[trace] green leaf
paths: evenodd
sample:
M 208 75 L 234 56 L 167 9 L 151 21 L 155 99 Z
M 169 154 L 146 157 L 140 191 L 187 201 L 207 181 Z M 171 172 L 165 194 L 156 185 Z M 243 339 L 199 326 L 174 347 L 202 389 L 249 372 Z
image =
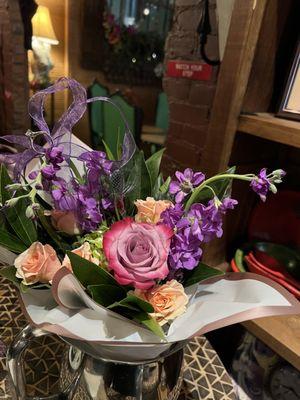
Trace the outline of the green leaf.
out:
M 117 282 L 112 275 L 99 266 L 81 257 L 74 253 L 67 251 L 67 254 L 70 260 L 72 266 L 73 272 L 76 277 L 81 283 L 86 288 L 91 285 L 111 285 L 119 287 L 121 286 Z
M 52 226 L 47 219 L 47 218 L 44 214 L 44 209 L 41 208 L 41 209 L 37 211 L 37 214 L 40 222 L 42 226 L 49 236 L 58 247 L 60 249 L 65 252 L 65 251 L 70 249 L 71 248 L 69 244 L 67 244 Z
M 94 301 L 103 306 L 106 307 L 112 304 L 121 300 L 122 299 L 126 296 L 126 292 L 123 288 L 112 285 L 102 284 L 100 285 L 89 285 L 87 288 L 91 294 Z
M 11 234 L 7 231 L 1 228 L 0 229 L 0 245 L 1 245 L 11 251 L 18 254 L 24 252 L 27 248 L 27 247 L 18 237 Z
M 20 281 L 16 276 L 16 270 L 15 266 L 6 266 L 0 268 L 0 275 L 10 281 L 18 285 L 18 286 L 20 285 Z
M 134 320 L 144 325 L 155 334 L 160 337 L 160 338 L 165 339 L 165 335 L 162 328 L 161 327 L 156 320 L 149 315 L 145 312 L 140 312 L 142 313 L 135 314 L 133 317 Z
M 107 155 L 108 159 L 114 161 L 115 159 L 115 158 L 112 153 L 109 147 L 103 139 L 102 141 L 105 148 L 105 151 Z
M 152 188 L 154 188 L 156 182 L 159 175 L 161 160 L 165 149 L 162 149 L 157 152 L 153 154 L 150 158 L 146 160 L 146 165 L 149 173 L 151 185 Z
M 215 268 L 213 268 L 203 263 L 199 263 L 199 264 L 195 269 L 188 273 L 186 275 L 184 286 L 187 287 L 204 280 L 211 277 L 215 276 L 222 275 L 225 273 Z
M 134 164 L 132 169 L 127 180 L 126 185 L 128 187 L 132 187 L 130 191 L 127 193 L 126 198 L 129 200 L 131 207 L 136 199 L 146 199 L 147 196 L 151 196 L 151 183 L 149 173 L 145 162 L 144 155 L 142 151 L 136 153 L 134 157 Z
M 5 209 L 4 214 L 9 224 L 15 233 L 28 248 L 33 242 L 37 241 L 37 231 L 34 222 L 26 217 L 26 214 L 25 214 L 28 203 L 26 199 L 20 199 L 15 206 Z M 3 205 L 7 199 L 8 201 L 11 197 L 9 191 L 4 188 L 8 185 L 13 183 L 12 182 L 4 165 L 2 163 L 0 166 L 0 201 Z
M 121 138 L 120 127 L 118 127 L 117 144 L 116 148 L 117 154 L 117 160 L 120 160 L 122 156 L 122 143 Z
M 115 303 L 109 306 L 111 307 L 108 308 L 113 308 L 119 306 L 132 306 L 140 311 L 143 311 L 147 313 L 151 313 L 155 311 L 153 307 L 149 302 L 145 301 L 138 297 L 133 294 L 129 293 L 131 294 L 127 294 L 127 297 L 118 302 Z
M 214 191 L 218 198 L 221 200 L 225 197 L 230 194 L 232 183 L 232 179 L 230 178 L 224 178 L 211 183 L 206 186 L 210 186 L 213 190 L 208 189 L 210 188 L 205 188 L 200 191 L 197 197 L 194 202 L 196 201 L 199 202 L 204 202 L 210 199 L 214 196 L 212 192 Z M 230 167 L 226 172 L 222 172 L 222 173 L 217 175 L 221 175 L 225 173 L 228 174 L 234 174 L 236 169 L 236 167 Z
M 168 193 L 167 192 L 168 190 L 170 185 L 171 179 L 170 175 L 166 180 L 160 187 L 160 189 L 159 189 L 162 194 Z
M 79 172 L 74 162 L 70 159 L 69 163 L 70 167 L 73 172 L 79 183 L 83 184 L 84 183 L 84 179 Z

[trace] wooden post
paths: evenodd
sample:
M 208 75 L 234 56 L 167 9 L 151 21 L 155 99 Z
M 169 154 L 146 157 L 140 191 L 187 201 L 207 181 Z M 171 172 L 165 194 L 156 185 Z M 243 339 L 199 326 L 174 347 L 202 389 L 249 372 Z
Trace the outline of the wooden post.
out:
M 224 56 L 220 70 L 216 92 L 208 132 L 208 136 L 203 157 L 202 169 L 209 175 L 214 174 L 226 169 L 230 158 L 233 143 L 238 124 L 238 120 L 247 86 L 255 53 L 256 46 L 267 2 L 267 0 L 236 0 L 233 12 L 226 46 Z

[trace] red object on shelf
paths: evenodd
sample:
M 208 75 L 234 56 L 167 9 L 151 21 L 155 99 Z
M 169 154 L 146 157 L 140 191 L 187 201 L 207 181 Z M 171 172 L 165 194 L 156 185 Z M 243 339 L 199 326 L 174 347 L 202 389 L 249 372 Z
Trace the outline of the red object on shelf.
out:
M 248 229 L 249 240 L 258 239 L 275 243 L 296 246 L 300 247 L 300 192 L 292 191 L 280 191 L 274 196 L 270 195 L 266 203 L 260 202 L 254 209 L 251 216 Z
M 244 258 L 246 262 L 250 272 L 256 273 L 269 278 L 280 284 L 292 293 L 296 298 L 300 299 L 300 291 L 295 287 L 284 279 L 279 278 L 270 272 L 270 271 L 266 270 L 259 265 L 254 258 L 251 253 L 250 254 L 245 256 L 245 258 Z
M 233 258 L 231 261 L 231 265 L 230 263 L 233 272 L 241 272 L 238 268 Z
M 288 283 L 300 290 L 300 282 L 295 279 L 286 271 L 284 267 L 283 267 L 279 264 L 275 265 L 275 264 L 270 267 L 261 262 L 260 263 L 260 258 L 255 255 L 251 252 L 250 252 L 248 256 L 256 263 L 256 265 L 268 273 L 269 273 L 278 278 L 284 280 Z
M 167 64 L 167 76 L 172 77 L 182 78 L 186 78 L 194 80 L 200 80 L 207 81 L 211 79 L 212 73 L 212 66 L 208 64 L 201 62 L 188 61 L 178 60 L 169 60 Z

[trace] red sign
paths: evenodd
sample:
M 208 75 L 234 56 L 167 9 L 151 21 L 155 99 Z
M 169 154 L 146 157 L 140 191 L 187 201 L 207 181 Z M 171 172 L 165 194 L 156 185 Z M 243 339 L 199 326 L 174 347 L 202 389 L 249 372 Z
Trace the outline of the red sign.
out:
M 202 80 L 207 81 L 211 79 L 212 71 L 212 66 L 208 64 L 201 62 L 186 61 L 176 60 L 170 60 L 167 64 L 167 76 L 171 77 L 186 78 L 196 80 Z

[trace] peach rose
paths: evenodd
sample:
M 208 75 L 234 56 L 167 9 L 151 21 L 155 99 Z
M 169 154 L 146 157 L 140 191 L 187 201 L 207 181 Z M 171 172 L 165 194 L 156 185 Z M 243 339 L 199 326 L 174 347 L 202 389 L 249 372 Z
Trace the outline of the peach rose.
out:
M 70 235 L 73 235 L 80 234 L 80 230 L 73 211 L 66 211 L 54 210 L 52 211 L 51 212 L 51 221 L 53 226 L 56 230 L 64 232 Z
M 138 212 L 135 217 L 135 222 L 143 222 L 156 224 L 160 221 L 161 213 L 174 204 L 170 201 L 166 200 L 160 200 L 156 201 L 151 197 L 147 197 L 146 200 L 138 200 L 134 203 L 138 210 Z
M 184 291 L 184 287 L 180 283 L 173 279 L 160 286 L 158 285 L 147 291 L 143 291 L 136 289 L 134 293 L 137 296 L 147 301 L 152 305 L 154 309 L 154 313 L 150 315 L 155 318 L 160 325 L 164 325 L 166 323 L 170 320 L 172 320 L 181 315 L 186 311 L 186 306 L 188 302 L 188 298 Z
M 92 254 L 90 245 L 88 242 L 84 242 L 81 246 L 73 250 L 72 251 L 72 252 L 85 259 L 98 265 L 99 265 L 99 260 L 93 257 Z M 65 256 L 62 265 L 62 266 L 67 268 L 71 270 L 72 271 L 71 263 L 69 258 L 66 254 Z
M 48 244 L 44 245 L 39 242 L 34 242 L 29 248 L 18 256 L 15 260 L 14 265 L 17 269 L 16 273 L 16 277 L 21 278 L 23 284 L 27 285 L 31 285 L 38 282 L 43 283 L 48 283 L 52 281 L 53 277 L 57 271 L 61 268 L 61 264 L 54 249 Z

